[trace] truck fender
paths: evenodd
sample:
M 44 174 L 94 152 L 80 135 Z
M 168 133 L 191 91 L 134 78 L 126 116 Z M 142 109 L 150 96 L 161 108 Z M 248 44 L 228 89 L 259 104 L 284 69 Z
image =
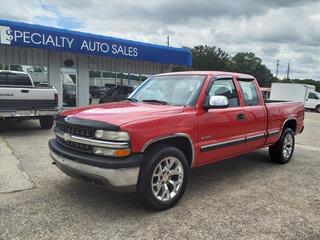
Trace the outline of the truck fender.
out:
M 184 133 L 174 133 L 172 134 L 163 136 L 154 138 L 146 142 L 143 146 L 141 152 L 145 152 L 147 148 L 156 143 L 159 142 L 169 139 L 176 138 L 181 138 L 181 137 L 186 139 L 189 141 L 191 148 L 192 155 L 191 157 L 190 166 L 192 167 L 194 163 L 195 159 L 195 155 L 194 146 L 193 142 L 191 138 L 188 134 Z

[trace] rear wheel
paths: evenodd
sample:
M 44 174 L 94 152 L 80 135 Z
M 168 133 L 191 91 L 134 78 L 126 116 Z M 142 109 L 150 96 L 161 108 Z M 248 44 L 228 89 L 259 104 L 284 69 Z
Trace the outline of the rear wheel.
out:
M 163 145 L 155 148 L 148 152 L 143 165 L 141 169 L 140 174 L 137 192 L 138 192 L 140 199 L 151 207 L 157 210 L 164 210 L 173 207 L 181 198 L 187 186 L 189 175 L 189 168 L 187 160 L 184 154 L 178 148 Z
M 294 133 L 291 128 L 286 128 L 283 132 L 278 142 L 274 145 L 269 147 L 269 153 L 272 160 L 273 161 L 277 163 L 288 163 L 292 157 L 294 150 L 295 141 L 295 137 Z
M 51 129 L 53 125 L 54 122 L 53 117 L 49 116 L 51 117 L 47 116 L 49 117 L 43 117 L 39 118 L 40 125 L 42 129 Z
M 320 105 L 317 105 L 315 109 L 317 113 L 320 113 Z

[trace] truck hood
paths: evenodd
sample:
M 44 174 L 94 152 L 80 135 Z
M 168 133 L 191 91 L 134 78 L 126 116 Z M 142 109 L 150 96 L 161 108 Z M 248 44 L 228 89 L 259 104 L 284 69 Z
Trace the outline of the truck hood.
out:
M 60 115 L 65 116 L 71 116 L 77 118 L 89 120 L 93 120 L 113 124 L 119 126 L 130 122 L 139 120 L 147 118 L 151 118 L 157 116 L 178 113 L 183 111 L 183 106 L 160 105 L 162 104 L 144 103 L 120 102 L 115 102 L 113 103 L 109 103 L 94 105 L 86 107 L 71 109 L 60 113 Z

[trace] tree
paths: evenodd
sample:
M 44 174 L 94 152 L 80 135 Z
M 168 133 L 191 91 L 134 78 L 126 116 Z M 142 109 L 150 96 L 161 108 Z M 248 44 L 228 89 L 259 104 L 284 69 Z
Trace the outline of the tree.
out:
M 270 86 L 271 82 L 274 78 L 270 70 L 263 64 L 262 63 L 262 59 L 256 56 L 254 53 L 250 52 L 240 52 L 235 55 L 232 59 L 233 63 L 233 69 L 234 71 L 248 74 L 252 75 L 256 78 L 259 83 L 260 86 Z
M 206 46 L 201 45 L 199 46 L 195 46 L 194 48 L 190 49 L 192 53 L 192 68 L 195 70 L 220 70 L 225 71 L 230 70 L 232 65 L 231 58 L 228 54 L 221 49 L 214 46 Z
M 292 83 L 305 84 L 312 85 L 316 87 L 316 91 L 319 92 L 320 92 L 320 81 L 312 80 L 314 79 L 282 79 L 284 80 L 279 80 L 276 82 Z

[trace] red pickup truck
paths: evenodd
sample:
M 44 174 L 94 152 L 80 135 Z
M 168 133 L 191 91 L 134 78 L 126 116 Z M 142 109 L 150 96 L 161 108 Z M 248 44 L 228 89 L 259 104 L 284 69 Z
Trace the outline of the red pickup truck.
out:
M 50 154 L 58 168 L 68 175 L 117 190 L 136 191 L 142 200 L 158 210 L 162 210 L 172 207 L 184 193 L 188 182 L 189 169 L 239 155 L 269 146 L 270 158 L 277 163 L 287 163 L 291 158 L 294 151 L 295 135 L 301 133 L 304 127 L 304 107 L 302 103 L 273 101 L 265 103 L 261 95 L 257 81 L 250 75 L 226 72 L 180 72 L 152 76 L 137 88 L 125 101 L 78 108 L 61 112 L 56 116 L 54 129 L 55 137 L 49 141 Z

